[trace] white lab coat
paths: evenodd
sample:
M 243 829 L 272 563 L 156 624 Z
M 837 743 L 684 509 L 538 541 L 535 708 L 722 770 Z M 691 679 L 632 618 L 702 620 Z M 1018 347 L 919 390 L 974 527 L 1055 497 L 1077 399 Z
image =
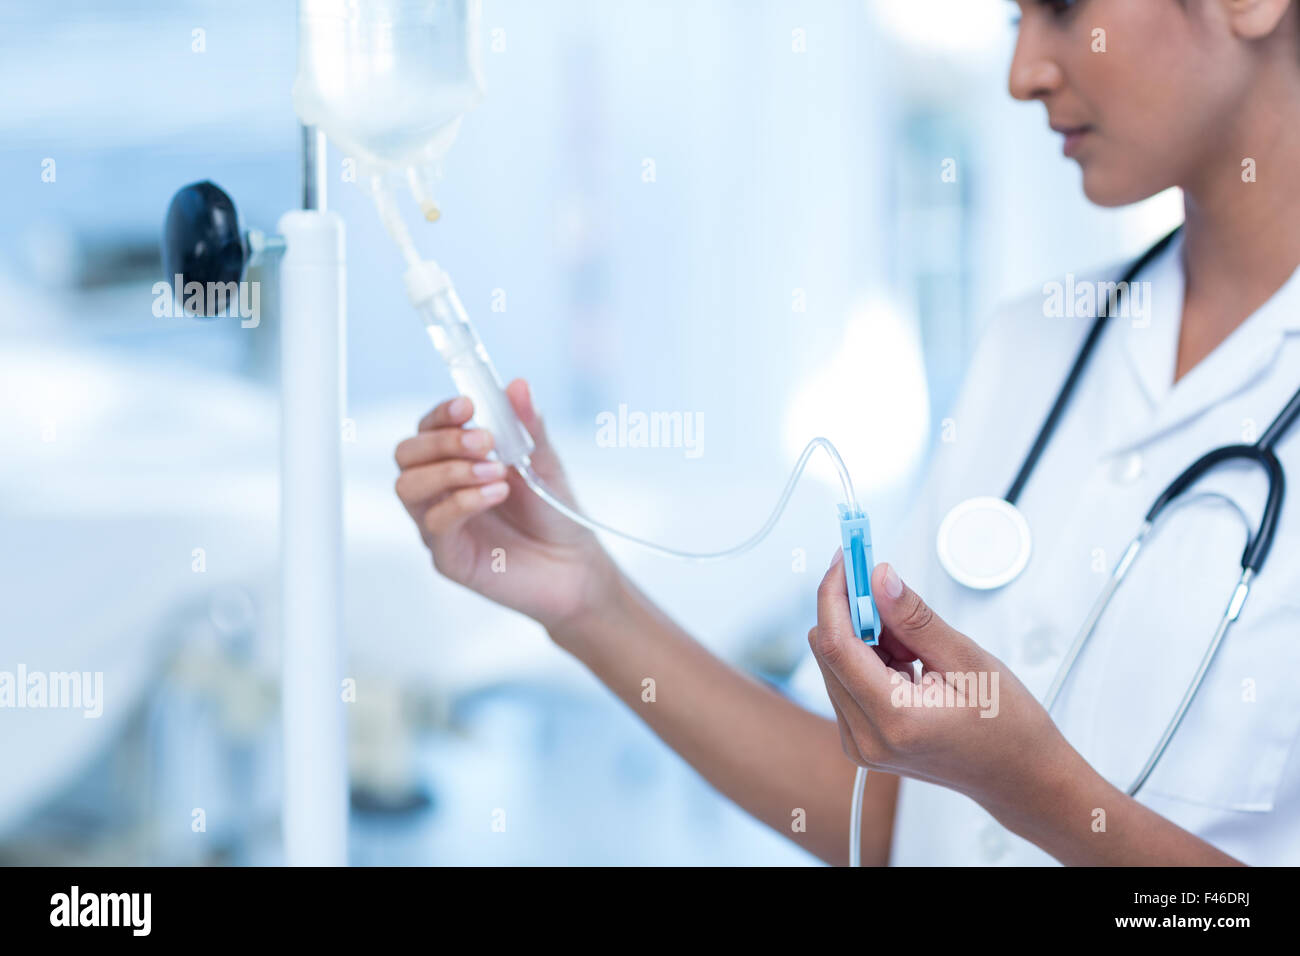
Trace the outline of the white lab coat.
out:
M 1300 385 L 1300 273 L 1175 386 L 1173 379 L 1184 288 L 1179 240 L 1140 277 L 1151 284 L 1150 322 L 1113 318 L 1062 422 L 1019 501 L 1033 532 L 1034 550 L 1025 574 L 1001 591 L 971 592 L 952 581 L 939 567 L 933 544 L 939 521 L 950 507 L 969 496 L 1005 493 L 1092 323 L 1090 318 L 1046 318 L 1041 292 L 1003 311 L 981 342 L 952 415 L 952 440 L 938 444 L 918 505 L 895 540 L 876 541 L 876 560 L 889 561 L 944 619 L 994 653 L 1041 699 L 1081 622 L 1154 499 L 1178 473 L 1212 447 L 1255 440 Z M 1286 499 L 1273 551 L 1181 727 L 1137 799 L 1232 856 L 1251 864 L 1300 864 L 1300 498 Z M 1236 511 L 1218 499 L 1197 499 L 1170 514 L 1157 528 L 1082 655 L 1052 714 L 1068 740 L 1111 783 L 1127 789 L 1177 706 L 1236 585 L 1247 534 Z M 1052 863 L 1049 855 L 1005 830 L 971 799 L 927 783 L 902 782 L 892 862 L 907 865 L 1024 865 Z M 1217 470 L 1199 488 L 1231 495 L 1256 527 L 1267 489 L 1261 471 L 1244 463 Z M 1300 483 L 1300 425 L 1277 451 L 1287 474 Z M 1087 278 L 1118 281 L 1124 266 Z

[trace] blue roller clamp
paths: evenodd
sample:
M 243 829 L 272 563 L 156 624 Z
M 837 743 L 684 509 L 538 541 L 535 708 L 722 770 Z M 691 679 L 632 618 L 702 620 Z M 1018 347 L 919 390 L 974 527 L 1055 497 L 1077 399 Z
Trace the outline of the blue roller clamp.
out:
M 853 626 L 856 633 L 863 642 L 873 646 L 878 643 L 881 630 L 879 614 L 871 594 L 870 583 L 873 563 L 869 520 L 865 512 L 851 510 L 843 504 L 838 506 L 844 556 L 844 570 Z

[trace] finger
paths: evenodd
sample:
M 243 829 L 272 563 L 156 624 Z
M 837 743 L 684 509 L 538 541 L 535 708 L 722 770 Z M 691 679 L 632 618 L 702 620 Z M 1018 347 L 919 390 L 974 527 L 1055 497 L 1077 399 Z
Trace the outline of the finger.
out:
M 853 696 L 829 667 L 822 662 L 818 661 L 831 703 L 836 715 L 840 730 L 842 748 L 847 756 L 859 765 L 868 765 L 872 762 L 868 754 L 875 754 L 875 743 L 879 738 L 869 718 L 865 715 Z
M 530 388 L 526 380 L 522 378 L 516 378 L 509 383 L 505 389 L 507 397 L 521 422 L 534 438 L 544 437 L 541 418 L 533 402 Z
M 961 675 L 950 672 L 946 674 L 936 670 L 924 670 L 919 680 L 920 694 L 933 693 L 943 694 L 945 701 L 950 694 L 956 708 L 964 708 L 977 705 L 978 700 L 968 700 L 969 690 L 978 688 L 970 688 Z
M 466 486 L 478 486 L 505 479 L 507 466 L 497 461 L 479 461 L 463 459 L 450 459 L 432 464 L 413 467 L 404 469 L 396 480 L 396 494 L 408 508 L 439 498 L 445 494 Z
M 845 754 L 857 762 L 862 756 L 854 738 L 851 727 L 845 715 L 844 691 L 838 680 L 822 661 L 816 660 L 827 690 L 827 694 L 836 718 L 842 748 Z M 810 642 L 814 640 L 815 627 L 809 633 Z
M 879 740 L 880 728 L 880 715 L 868 712 L 857 700 L 836 674 L 823 661 L 818 661 L 831 703 L 838 713 L 854 714 L 854 719 L 848 723 L 861 734 L 871 734 L 865 740 Z M 889 671 L 889 691 L 888 705 L 897 708 L 898 704 L 894 690 L 899 683 L 914 684 L 909 670 L 898 670 L 891 667 Z
M 893 634 L 882 626 L 882 631 L 876 649 L 889 666 L 910 674 L 912 670 L 911 666 L 917 659 L 916 654 L 899 641 Z
M 429 431 L 424 431 L 402 441 L 395 450 L 394 457 L 398 466 L 403 469 L 432 463 L 440 460 L 464 458 L 481 460 L 486 458 L 494 444 L 491 433 L 483 429 L 464 429 L 447 427 Z
M 439 428 L 461 426 L 470 420 L 474 410 L 472 401 L 467 396 L 457 396 L 443 402 L 436 406 L 422 418 L 418 425 L 417 431 L 429 431 Z
M 873 649 L 876 650 L 877 654 L 891 671 L 891 679 L 894 672 L 910 682 L 913 675 L 913 665 L 911 661 L 901 661 L 896 659 L 880 646 Z
M 448 495 L 427 510 L 424 519 L 424 529 L 430 534 L 436 536 L 452 532 L 471 517 L 495 506 L 505 499 L 509 493 L 509 486 L 504 480 L 483 486 L 474 488 L 462 488 Z
M 888 669 L 879 656 L 858 637 L 853 628 L 844 575 L 842 550 L 837 549 L 833 561 L 818 589 L 818 624 L 811 643 L 815 655 L 829 666 L 844 687 L 852 692 L 861 706 L 868 707 L 873 696 L 888 692 Z
M 986 661 L 986 656 L 974 642 L 951 627 L 932 611 L 916 592 L 905 585 L 893 567 L 886 563 L 876 566 L 872 578 L 872 591 L 882 622 L 892 638 L 925 663 L 927 669 L 946 671 L 978 669 Z
M 912 677 L 901 671 L 890 669 L 890 692 L 874 710 L 863 706 L 855 694 L 844 684 L 832 669 L 819 660 L 819 664 L 830 700 L 837 716 L 847 730 L 852 748 L 844 744 L 844 729 L 841 735 L 846 754 L 861 765 L 877 769 L 891 767 L 891 756 L 898 745 L 895 735 L 902 729 L 907 718 L 900 708 L 912 706 L 919 689 L 913 689 Z

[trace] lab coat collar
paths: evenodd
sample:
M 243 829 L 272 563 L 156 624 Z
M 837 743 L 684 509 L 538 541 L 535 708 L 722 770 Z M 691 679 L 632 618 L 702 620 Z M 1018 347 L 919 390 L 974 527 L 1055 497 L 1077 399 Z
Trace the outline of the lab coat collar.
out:
M 1167 250 L 1149 266 L 1146 274 L 1137 276 L 1134 283 L 1141 283 L 1151 291 L 1144 293 L 1147 314 L 1141 321 L 1135 317 L 1117 316 L 1111 320 L 1122 327 L 1116 330 L 1123 336 L 1125 358 L 1148 400 L 1147 417 L 1165 402 L 1172 390 L 1186 283 L 1181 265 L 1183 238 L 1181 231 Z
M 1130 451 L 1187 422 L 1232 395 L 1252 385 L 1274 362 L 1286 335 L 1300 333 L 1300 269 L 1296 270 L 1279 291 L 1179 382 L 1173 383 L 1185 290 L 1181 236 L 1151 269 L 1152 295 L 1149 326 L 1135 325 L 1128 319 L 1120 319 L 1127 362 L 1150 404 L 1144 414 L 1140 412 L 1118 429 L 1107 452 L 1117 454 Z M 1261 410 L 1261 415 L 1271 415 L 1273 410 Z

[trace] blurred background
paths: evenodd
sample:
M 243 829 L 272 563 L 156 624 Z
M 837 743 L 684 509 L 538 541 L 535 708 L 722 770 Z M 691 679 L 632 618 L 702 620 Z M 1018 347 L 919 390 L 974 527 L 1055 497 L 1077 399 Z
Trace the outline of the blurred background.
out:
M 678 547 L 725 547 L 761 522 L 805 440 L 824 433 L 842 449 L 871 517 L 882 560 L 980 332 L 999 302 L 1032 293 L 1049 277 L 1121 261 L 1179 218 L 1177 195 L 1118 212 L 1090 208 L 1039 107 L 1012 102 L 1005 89 L 1016 5 L 1000 0 L 484 0 L 486 101 L 466 119 L 437 191 L 444 217 L 414 237 L 454 278 L 503 377 L 527 376 L 586 509 L 603 520 Z M 0 670 L 103 672 L 103 712 L 0 708 L 0 863 L 279 863 L 277 322 L 268 278 L 260 326 L 154 315 L 162 216 L 178 186 L 210 178 L 235 198 L 244 226 L 267 230 L 299 200 L 299 134 L 290 96 L 295 64 L 295 10 L 291 0 L 34 0 L 0 7 L 0 665 Z M 358 699 L 348 707 L 352 862 L 358 864 L 810 864 L 816 862 L 727 803 L 529 622 L 438 579 L 393 491 L 393 448 L 452 386 L 401 290 L 401 261 L 360 188 L 344 180 L 345 157 L 330 152 L 329 202 L 348 226 L 345 635 Z M 783 688 L 806 654 L 816 581 L 837 540 L 831 476 L 818 471 L 767 543 L 738 562 L 696 569 L 613 547 L 643 587 L 715 652 Z M 597 440 L 597 416 L 621 408 L 695 415 L 697 449 L 612 447 Z

